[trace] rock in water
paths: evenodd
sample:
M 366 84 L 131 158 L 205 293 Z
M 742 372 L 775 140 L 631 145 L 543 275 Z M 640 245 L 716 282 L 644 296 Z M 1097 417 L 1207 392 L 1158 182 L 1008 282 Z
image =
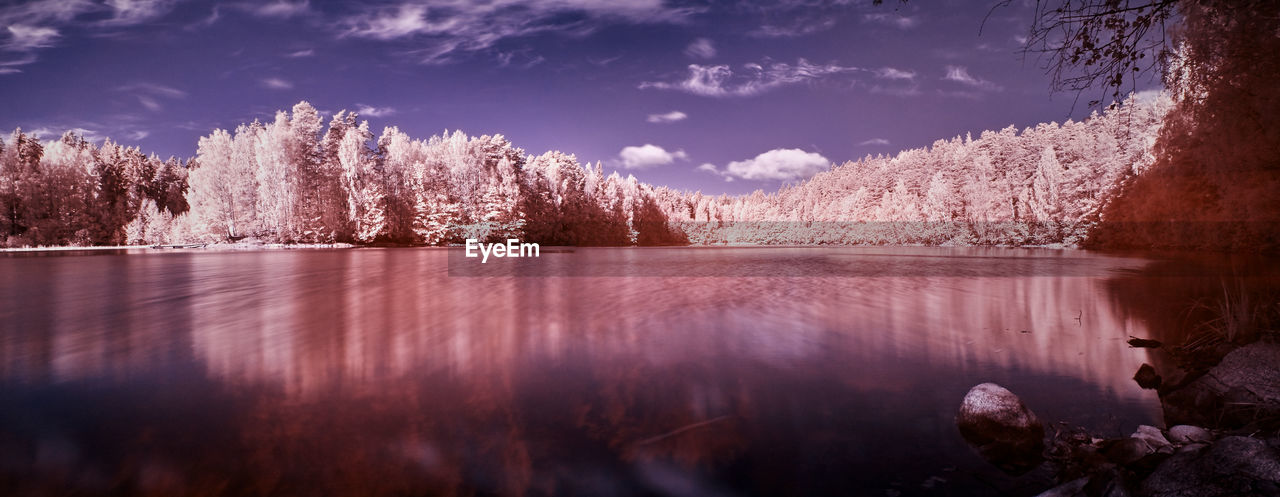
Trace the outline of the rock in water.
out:
M 1138 383 L 1141 388 L 1148 389 L 1155 389 L 1159 387 L 1162 379 L 1151 365 L 1143 363 L 1140 367 L 1133 379 Z
M 1044 430 L 1042 424 L 1032 411 L 1025 406 L 1019 397 L 1008 390 L 994 383 L 983 383 L 972 388 L 965 396 L 956 418 L 957 425 L 962 436 L 983 458 L 1010 474 L 1022 474 L 1038 466 L 1042 461 L 1042 453 L 1044 446 Z

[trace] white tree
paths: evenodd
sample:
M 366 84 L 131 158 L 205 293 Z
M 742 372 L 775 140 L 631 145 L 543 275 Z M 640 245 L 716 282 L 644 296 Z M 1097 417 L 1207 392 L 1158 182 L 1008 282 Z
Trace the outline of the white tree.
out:
M 199 140 L 197 152 L 197 165 L 189 174 L 191 214 L 195 217 L 197 231 L 220 238 L 235 239 L 246 236 L 254 221 L 254 208 L 256 201 L 255 169 L 251 161 L 246 161 L 243 153 L 237 153 L 237 145 L 230 134 L 220 129 Z

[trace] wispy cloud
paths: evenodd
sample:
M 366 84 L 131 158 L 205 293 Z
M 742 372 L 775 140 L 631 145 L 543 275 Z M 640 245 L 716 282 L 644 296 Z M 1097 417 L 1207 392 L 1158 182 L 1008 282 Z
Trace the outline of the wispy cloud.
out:
M 623 2 L 592 0 L 499 0 L 491 2 L 469 2 L 460 0 L 428 1 L 407 1 L 391 6 L 378 6 L 340 20 L 338 26 L 342 36 L 381 40 L 409 39 L 418 43 L 420 47 L 410 52 L 424 63 L 435 64 L 450 62 L 457 54 L 487 50 L 501 40 L 549 32 L 578 35 L 587 34 L 608 23 L 681 23 L 701 8 L 668 6 L 664 0 L 639 0 Z
M 858 143 L 858 146 L 885 146 L 890 145 L 890 140 L 883 138 L 872 138 Z
M 747 34 L 750 36 L 761 38 L 786 38 L 801 37 L 828 30 L 834 27 L 836 23 L 835 19 L 829 17 L 821 19 L 809 19 L 801 18 L 789 25 L 765 24 Z
M 163 106 L 153 98 L 147 95 L 136 95 L 139 104 L 151 111 L 156 112 L 163 110 Z
M 100 142 L 107 137 L 93 130 L 80 127 L 40 126 L 25 133 L 43 142 L 48 142 L 59 139 L 67 132 L 71 132 L 82 137 L 87 141 L 92 142 Z
M 107 0 L 103 2 L 88 0 L 35 0 L 27 2 L 11 2 L 0 7 L 0 25 L 5 27 L 0 33 L 0 50 L 19 54 L 16 58 L 0 59 L 0 75 L 19 72 L 18 66 L 34 63 L 37 59 L 35 54 L 38 50 L 54 46 L 66 31 L 78 29 L 110 29 L 140 24 L 167 14 L 172 8 L 176 0 Z
M 173 87 L 155 83 L 143 82 L 120 86 L 117 90 L 121 91 L 146 93 L 164 97 L 177 99 L 187 97 L 187 92 Z
M 115 89 L 118 91 L 129 93 L 135 97 L 141 106 L 153 112 L 157 112 L 161 111 L 165 108 L 159 99 L 182 99 L 188 95 L 185 91 L 165 85 L 147 82 L 140 82 L 122 86 Z
M 282 90 L 292 89 L 294 85 L 289 81 L 276 77 L 269 77 L 261 80 L 260 83 L 265 87 L 269 89 Z
M 830 76 L 860 70 L 855 67 L 847 67 L 834 64 L 813 64 L 804 59 L 799 59 L 796 64 L 766 62 L 765 65 L 750 63 L 743 66 L 741 71 L 736 73 L 727 65 L 706 66 L 697 64 L 688 65 L 688 75 L 682 80 L 667 82 L 644 82 L 639 85 L 640 89 L 674 90 L 707 97 L 739 97 L 757 95 L 784 86 L 817 81 Z
M 176 0 L 106 0 L 105 5 L 111 8 L 111 17 L 99 23 L 105 26 L 130 26 L 149 21 L 167 14 L 176 5 Z
M 722 169 L 708 163 L 700 165 L 695 169 L 721 175 L 727 179 L 738 178 L 749 180 L 770 181 L 789 181 L 805 179 L 830 168 L 831 162 L 821 154 L 795 149 L 783 149 L 779 148 L 762 153 L 753 158 L 731 162 Z
M 545 62 L 545 57 L 532 53 L 532 50 L 526 49 L 521 50 L 507 51 L 497 53 L 496 57 L 501 67 L 513 66 L 526 69 Z
M 308 0 L 297 1 L 277 0 L 259 4 L 246 4 L 246 10 L 252 14 L 259 17 L 269 18 L 286 19 L 301 15 L 307 14 L 310 9 L 310 4 Z
M 60 139 L 66 132 L 71 132 L 80 136 L 90 142 L 99 143 L 108 138 L 112 138 L 123 144 L 140 141 L 150 136 L 152 132 L 141 127 L 140 123 L 134 122 L 136 116 L 126 115 L 112 116 L 109 124 L 95 121 L 45 122 L 32 127 L 25 133 L 47 143 Z
M 652 114 L 648 115 L 646 121 L 650 123 L 668 123 L 680 121 L 687 119 L 688 115 L 683 112 L 677 110 L 661 114 Z
M 874 70 L 874 72 L 877 78 L 892 80 L 914 80 L 917 75 L 917 73 L 913 71 L 889 67 L 884 67 Z
M 698 38 L 691 43 L 685 48 L 684 53 L 691 58 L 704 59 L 710 59 L 716 56 L 717 51 L 712 41 L 706 38 Z
M 910 29 L 915 27 L 920 23 L 917 17 L 906 16 L 895 13 L 870 13 L 863 16 L 864 22 L 875 23 L 893 27 L 904 30 Z
M 967 68 L 962 66 L 946 66 L 946 73 L 942 80 L 947 81 L 956 82 L 975 89 L 985 91 L 999 91 L 1003 89 L 1001 86 L 987 80 L 976 77 L 970 74 Z
M 25 51 L 52 46 L 54 42 L 60 35 L 57 29 L 47 27 L 20 25 L 11 25 L 7 27 L 8 38 L 3 47 L 7 50 L 14 51 Z
M 362 116 L 373 117 L 383 117 L 392 115 L 396 113 L 396 109 L 389 107 L 378 107 L 362 104 L 357 104 L 356 113 Z
M 687 160 L 687 154 L 682 150 L 677 150 L 673 152 L 669 152 L 662 147 L 650 144 L 639 146 L 629 146 L 622 149 L 619 154 L 621 166 L 626 169 L 641 169 L 670 164 L 677 160 Z
M 315 49 L 303 49 L 287 53 L 285 56 L 292 58 L 300 58 L 311 57 L 315 55 Z

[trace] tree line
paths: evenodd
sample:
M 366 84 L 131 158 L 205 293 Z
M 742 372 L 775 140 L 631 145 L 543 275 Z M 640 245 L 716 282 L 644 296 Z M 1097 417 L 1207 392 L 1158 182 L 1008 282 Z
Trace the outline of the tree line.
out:
M 656 245 L 688 243 L 682 233 L 669 227 L 656 199 L 671 193 L 614 173 L 605 176 L 601 165 L 583 166 L 574 156 L 555 151 L 536 156 L 528 155 L 500 135 L 472 137 L 456 131 L 419 141 L 390 126 L 376 138 L 354 112 L 338 112 L 324 128 L 319 111 L 302 101 L 289 112 L 279 111 L 272 122 L 240 125 L 234 132 L 219 129 L 199 140 L 196 156 L 186 162 L 162 161 L 108 141 L 96 148 L 72 132 L 47 145 L 17 129 L 0 147 L 0 200 L 7 214 L 0 225 L 6 246 L 216 243 L 252 238 L 274 243 L 330 243 L 440 245 L 459 243 L 470 237 L 489 242 L 513 238 L 553 245 Z
M 892 156 L 876 155 L 839 165 L 810 179 L 769 194 L 759 190 L 746 196 L 708 196 L 695 191 L 664 205 L 669 220 L 697 244 L 783 244 L 1080 245 L 1104 219 L 1103 210 L 1122 187 L 1144 172 L 1154 161 L 1151 150 L 1171 101 L 1164 96 L 1141 101 L 1133 97 L 1083 121 L 1041 124 L 1020 131 L 1014 127 L 937 141 L 928 147 L 904 151 Z
M 578 161 L 574 156 L 555 151 L 533 156 L 498 135 L 471 137 L 457 130 L 420 141 L 391 126 L 376 137 L 355 113 L 337 112 L 324 127 L 319 111 L 304 101 L 269 121 L 241 125 L 233 131 L 217 130 L 199 140 L 195 158 L 161 160 L 107 140 L 98 148 L 71 132 L 46 145 L 18 130 L 0 143 L 0 231 L 7 246 L 215 243 L 253 238 L 264 242 L 447 245 L 473 238 L 488 242 L 513 238 L 550 245 L 813 244 L 1078 245 L 1101 220 L 1103 209 L 1118 190 L 1152 162 L 1151 149 L 1169 100 L 1131 101 L 1079 122 L 1042 124 L 1019 132 L 1014 127 L 935 142 L 932 146 L 846 163 L 777 192 L 713 196 L 652 186 Z

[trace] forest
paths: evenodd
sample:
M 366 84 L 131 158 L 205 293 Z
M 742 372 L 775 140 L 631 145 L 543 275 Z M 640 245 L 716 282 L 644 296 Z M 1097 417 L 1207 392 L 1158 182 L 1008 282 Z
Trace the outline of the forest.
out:
M 277 243 L 328 243 L 442 245 L 461 243 L 464 239 L 499 240 L 514 238 L 550 245 L 787 244 L 929 244 L 974 245 L 1080 244 L 1118 188 L 1144 170 L 1152 161 L 1150 150 L 1169 100 L 1160 98 L 1131 100 L 1081 122 L 1043 124 L 1020 131 L 1012 127 L 934 143 L 931 147 L 849 162 L 771 194 L 712 196 L 648 185 L 577 161 L 574 156 L 555 151 L 531 156 L 499 135 L 471 137 L 459 131 L 418 140 L 390 126 L 376 137 L 355 113 L 337 112 L 324 127 L 320 113 L 305 101 L 277 114 L 272 122 L 243 124 L 233 132 L 218 130 L 200 139 L 194 159 L 161 159 L 107 140 L 99 147 L 70 132 L 46 145 L 16 129 L 0 146 L 0 230 L 8 247 L 70 245 L 121 245 L 230 242 L 250 238 Z

